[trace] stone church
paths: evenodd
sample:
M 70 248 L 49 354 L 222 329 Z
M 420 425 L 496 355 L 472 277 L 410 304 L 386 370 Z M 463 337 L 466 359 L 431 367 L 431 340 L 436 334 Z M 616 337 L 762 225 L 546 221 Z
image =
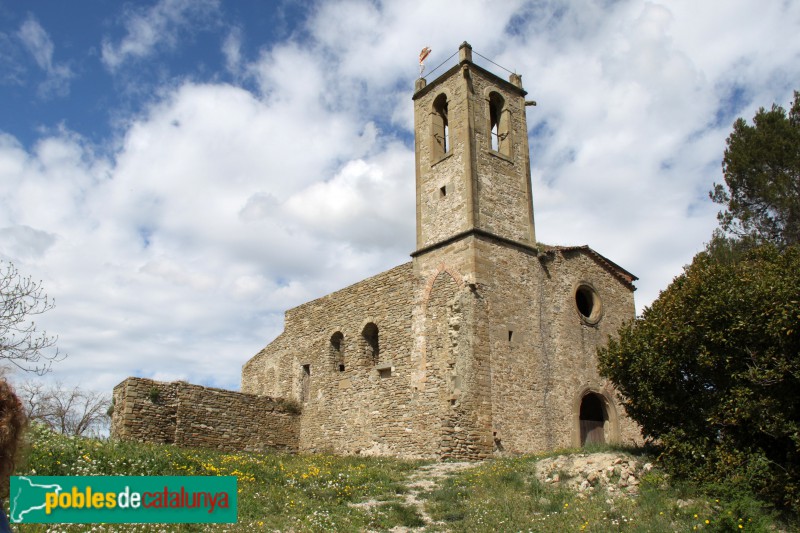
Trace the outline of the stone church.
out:
M 429 83 L 418 78 L 414 94 L 416 185 L 416 248 L 409 262 L 286 312 L 284 332 L 243 365 L 241 393 L 129 378 L 115 389 L 114 435 L 153 441 L 134 427 L 147 414 L 168 419 L 162 442 L 210 445 L 203 435 L 220 434 L 213 446 L 244 449 L 272 446 L 301 450 L 444 458 L 480 459 L 499 452 L 524 453 L 577 446 L 590 442 L 634 442 L 640 439 L 639 429 L 624 413 L 610 384 L 598 375 L 595 350 L 635 315 L 633 293 L 635 276 L 587 246 L 545 246 L 535 240 L 525 95 L 520 76 L 512 73 L 508 82 L 474 63 L 470 44 L 461 44 L 458 64 Z M 279 398 L 295 400 L 301 407 L 299 415 L 282 411 Z M 216 402 L 226 408 L 198 408 L 210 393 L 225 396 Z M 163 405 L 143 400 L 145 387 L 152 398 L 154 387 L 161 387 Z M 225 416 L 246 420 L 244 427 L 230 428 Z M 273 431 L 254 440 L 250 437 L 258 431 Z M 243 412 L 229 407 L 247 403 Z

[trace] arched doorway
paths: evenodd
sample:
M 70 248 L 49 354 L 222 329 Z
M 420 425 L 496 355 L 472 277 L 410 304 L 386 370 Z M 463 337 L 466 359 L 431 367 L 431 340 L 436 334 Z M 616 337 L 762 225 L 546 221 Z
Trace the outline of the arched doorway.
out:
M 608 420 L 608 415 L 602 397 L 594 393 L 590 393 L 583 396 L 580 407 L 579 419 L 580 427 L 580 442 L 581 446 L 592 444 L 605 443 L 605 425 Z

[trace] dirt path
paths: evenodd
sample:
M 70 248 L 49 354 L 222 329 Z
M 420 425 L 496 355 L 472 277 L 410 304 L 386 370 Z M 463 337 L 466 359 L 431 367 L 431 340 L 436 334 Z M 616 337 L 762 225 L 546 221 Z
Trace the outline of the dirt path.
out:
M 481 462 L 445 462 L 432 464 L 421 467 L 412 473 L 409 478 L 408 491 L 405 495 L 404 504 L 417 510 L 426 525 L 419 528 L 409 528 L 400 526 L 390 529 L 394 533 L 404 533 L 414 531 L 423 531 L 434 522 L 425 509 L 425 500 L 420 498 L 421 494 L 431 491 L 445 478 L 463 470 L 478 466 Z
M 425 531 L 430 525 L 444 525 L 440 522 L 435 522 L 425 510 L 425 500 L 419 497 L 424 493 L 433 490 L 445 478 L 468 468 L 475 468 L 481 462 L 465 463 L 435 463 L 423 466 L 414 471 L 408 478 L 408 491 L 401 503 L 410 507 L 417 511 L 426 525 L 419 527 L 412 527 L 396 526 L 389 530 L 393 533 L 408 533 L 414 531 Z M 386 502 L 378 502 L 374 500 L 355 504 L 354 507 L 371 508 Z
M 411 527 L 397 526 L 389 530 L 393 533 L 402 533 L 419 532 L 427 530 L 428 526 L 444 524 L 434 522 L 425 509 L 425 499 L 421 499 L 421 495 L 434 489 L 446 478 L 460 471 L 478 466 L 482 462 L 446 462 L 442 463 L 435 463 L 423 466 L 412 472 L 407 479 L 407 491 L 404 495 L 404 499 L 399 502 L 417 511 L 424 522 L 425 526 L 417 527 Z M 385 504 L 385 501 L 368 500 L 367 501 L 350 505 L 364 509 L 370 509 Z

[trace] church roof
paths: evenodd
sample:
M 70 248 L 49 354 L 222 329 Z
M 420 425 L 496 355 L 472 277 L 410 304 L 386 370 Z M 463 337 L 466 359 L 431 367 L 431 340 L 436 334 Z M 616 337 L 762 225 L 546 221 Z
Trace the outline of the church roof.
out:
M 562 252 L 584 252 L 602 267 L 621 281 L 627 286 L 633 290 L 637 288 L 633 285 L 633 281 L 638 280 L 639 278 L 591 248 L 587 245 L 579 246 L 545 246 L 545 251 Z

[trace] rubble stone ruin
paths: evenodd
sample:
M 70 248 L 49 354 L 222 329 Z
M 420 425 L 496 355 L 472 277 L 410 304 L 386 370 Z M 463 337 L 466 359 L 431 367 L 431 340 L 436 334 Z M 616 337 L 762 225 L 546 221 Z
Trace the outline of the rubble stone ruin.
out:
M 461 44 L 458 63 L 428 84 L 423 77 L 416 81 L 414 93 L 416 184 L 416 247 L 409 262 L 286 312 L 284 331 L 243 365 L 241 393 L 130 377 L 115 388 L 114 437 L 236 450 L 272 448 L 433 458 L 481 459 L 496 453 L 528 453 L 600 442 L 634 442 L 640 440 L 639 428 L 625 416 L 611 385 L 597 374 L 596 350 L 635 314 L 633 294 L 635 276 L 587 246 L 546 246 L 535 240 L 525 95 L 520 75 L 512 74 L 508 82 L 474 63 L 470 44 Z

